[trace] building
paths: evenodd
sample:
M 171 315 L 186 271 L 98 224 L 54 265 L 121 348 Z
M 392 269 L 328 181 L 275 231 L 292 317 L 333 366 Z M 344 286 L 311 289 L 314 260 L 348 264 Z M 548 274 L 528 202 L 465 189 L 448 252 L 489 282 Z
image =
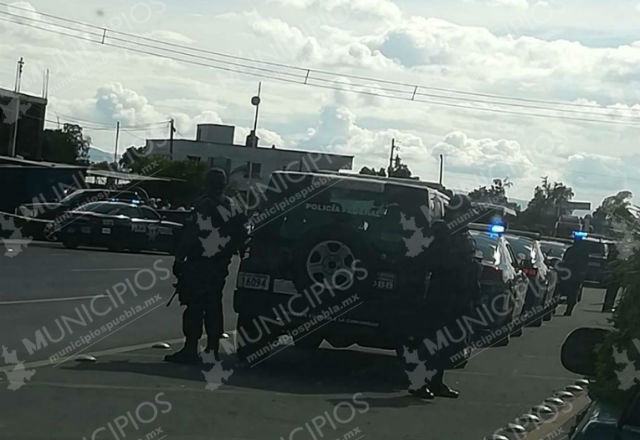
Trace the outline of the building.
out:
M 26 159 L 37 160 L 42 160 L 42 147 L 47 99 L 0 88 L 0 155 L 13 156 L 20 156 Z M 13 150 L 16 125 L 17 123 L 17 136 L 15 140 L 15 152 Z
M 353 165 L 353 156 L 309 151 L 257 146 L 257 138 L 250 134 L 245 145 L 234 144 L 235 126 L 212 124 L 199 124 L 197 128 L 197 135 L 195 140 L 176 139 L 172 141 L 168 139 L 148 139 L 145 148 L 153 155 L 157 155 L 176 160 L 191 160 L 202 163 L 209 167 L 222 168 L 227 172 L 231 187 L 240 192 L 247 191 L 256 183 L 267 183 L 272 172 L 285 169 L 298 171 L 321 170 L 338 171 L 344 169 L 351 170 Z

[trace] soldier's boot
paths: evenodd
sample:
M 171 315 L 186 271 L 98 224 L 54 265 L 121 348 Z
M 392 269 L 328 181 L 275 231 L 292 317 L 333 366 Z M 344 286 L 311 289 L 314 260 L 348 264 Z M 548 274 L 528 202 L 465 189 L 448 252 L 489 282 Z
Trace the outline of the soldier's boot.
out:
M 213 352 L 215 360 L 220 362 L 219 349 L 219 339 L 217 338 L 208 338 L 207 340 L 207 344 L 205 350 L 208 353 Z
M 433 400 L 435 397 L 427 385 L 425 385 L 417 389 L 413 389 L 409 388 L 408 390 L 409 394 L 415 397 L 419 398 L 423 400 Z
M 202 363 L 202 360 L 198 353 L 198 340 L 187 339 L 183 348 L 177 352 L 165 356 L 164 360 L 168 362 L 184 364 L 197 364 Z
M 459 392 L 453 389 L 448 386 L 443 382 L 444 370 L 439 370 L 437 374 L 433 377 L 430 384 L 430 388 L 432 392 L 435 396 L 455 399 L 459 397 Z

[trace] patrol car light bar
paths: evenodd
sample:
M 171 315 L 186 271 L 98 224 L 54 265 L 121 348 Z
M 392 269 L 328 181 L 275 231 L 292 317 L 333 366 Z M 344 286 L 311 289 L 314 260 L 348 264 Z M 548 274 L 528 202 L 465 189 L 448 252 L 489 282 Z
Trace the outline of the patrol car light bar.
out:
M 501 224 L 492 224 L 494 225 L 490 225 L 489 231 L 494 234 L 501 234 L 505 232 L 505 226 Z
M 579 239 L 581 240 L 587 237 L 588 236 L 587 232 L 583 231 L 575 231 L 573 232 L 573 236 L 575 239 Z

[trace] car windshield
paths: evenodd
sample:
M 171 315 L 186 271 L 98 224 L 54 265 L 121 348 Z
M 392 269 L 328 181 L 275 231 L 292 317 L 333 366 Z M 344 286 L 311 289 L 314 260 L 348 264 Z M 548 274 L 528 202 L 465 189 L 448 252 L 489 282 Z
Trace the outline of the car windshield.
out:
M 469 231 L 474 241 L 477 250 L 481 251 L 483 256 L 483 260 L 494 264 L 498 263 L 500 258 L 500 254 L 498 250 L 498 243 L 497 238 L 493 237 L 489 234 L 476 231 Z
M 535 259 L 534 241 L 525 237 L 516 236 L 508 235 L 507 239 L 511 245 L 516 255 L 522 254 L 528 259 L 532 261 Z
M 541 241 L 541 248 L 543 252 L 550 257 L 558 258 L 562 258 L 568 246 L 560 243 L 549 242 L 547 241 Z
M 600 401 L 624 407 L 640 390 L 640 0 L 0 0 L 0 436 L 0 440 L 480 440 L 582 440 Z M 608 426 L 622 440 L 632 432 L 624 426 L 625 407 Z M 572 334 L 580 340 L 580 350 L 562 350 Z

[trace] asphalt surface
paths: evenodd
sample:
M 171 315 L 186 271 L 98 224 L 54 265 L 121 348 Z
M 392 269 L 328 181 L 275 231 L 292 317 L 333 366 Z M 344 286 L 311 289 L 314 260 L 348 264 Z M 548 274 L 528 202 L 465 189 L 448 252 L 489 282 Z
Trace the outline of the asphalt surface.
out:
M 223 354 L 223 361 L 209 371 L 198 366 L 177 366 L 161 361 L 167 350 L 149 348 L 152 342 L 167 341 L 179 346 L 181 310 L 176 301 L 169 309 L 164 304 L 172 292 L 172 279 L 165 271 L 171 267 L 171 258 L 158 254 L 132 254 L 90 250 L 67 250 L 55 245 L 30 245 L 17 256 L 0 260 L 0 344 L 17 356 L 0 357 L 0 364 L 18 370 L 24 366 L 26 381 L 17 386 L 0 373 L 0 439 L 275 439 L 296 440 L 414 439 L 463 440 L 481 439 L 577 379 L 560 365 L 559 354 L 562 341 L 573 328 L 605 324 L 609 315 L 599 313 L 603 296 L 602 290 L 587 289 L 572 318 L 556 316 L 540 328 L 528 328 L 507 346 L 477 351 L 465 369 L 446 372 L 446 383 L 461 391 L 461 399 L 425 402 L 406 396 L 407 379 L 393 353 L 360 349 L 338 350 L 324 344 L 315 354 L 289 348 L 255 368 L 243 369 L 236 362 L 233 353 Z M 135 305 L 141 309 L 53 362 L 50 357 L 81 337 L 90 334 Z M 232 332 L 235 325 L 231 304 L 234 276 L 229 277 L 225 291 L 226 330 Z M 78 362 L 68 356 L 84 353 L 94 354 L 98 362 Z M 106 314 L 100 318 L 92 313 L 82 315 L 82 305 Z M 123 301 L 111 302 L 115 285 Z M 36 345 L 38 330 L 43 334 L 46 344 Z M 123 292 L 121 288 L 128 278 L 132 286 Z M 107 295 L 97 298 L 91 308 L 92 296 Z

